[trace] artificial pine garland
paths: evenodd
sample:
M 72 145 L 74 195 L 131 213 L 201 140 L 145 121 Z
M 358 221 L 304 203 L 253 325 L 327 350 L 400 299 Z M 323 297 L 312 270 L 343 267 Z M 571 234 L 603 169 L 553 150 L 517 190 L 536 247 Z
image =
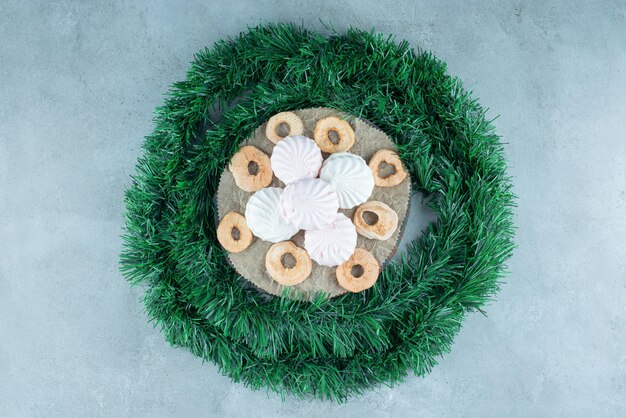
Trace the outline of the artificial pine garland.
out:
M 341 401 L 375 385 L 399 382 L 410 369 L 419 376 L 428 373 L 440 355 L 448 351 L 466 313 L 478 309 L 496 293 L 505 263 L 513 248 L 512 195 L 499 140 L 480 105 L 462 87 L 458 80 L 446 74 L 446 65 L 428 53 L 411 50 L 406 42 L 398 44 L 382 35 L 351 29 L 344 34 L 327 37 L 290 25 L 262 25 L 198 53 L 184 81 L 174 84 L 165 105 L 156 110 L 155 131 L 146 139 L 133 184 L 126 194 L 126 233 L 120 268 L 131 283 L 146 285 L 145 302 L 150 317 L 161 327 L 168 341 L 218 365 L 223 373 L 254 388 L 266 387 L 277 392 Z M 419 239 L 411 243 L 400 261 L 387 266 L 373 289 L 328 300 L 323 294 L 310 303 L 266 295 L 247 285 L 227 262 L 227 256 L 216 240 L 214 196 L 221 173 L 240 143 L 260 125 L 278 112 L 309 107 L 330 107 L 373 122 L 393 139 L 405 166 L 410 172 L 414 190 L 427 195 L 438 218 Z

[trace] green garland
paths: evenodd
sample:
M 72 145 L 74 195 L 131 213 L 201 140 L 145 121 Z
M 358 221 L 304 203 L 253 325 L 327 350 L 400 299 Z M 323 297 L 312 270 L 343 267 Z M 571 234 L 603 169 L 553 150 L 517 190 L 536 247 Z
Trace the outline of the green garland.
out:
M 157 109 L 155 131 L 146 139 L 132 187 L 127 191 L 126 233 L 120 268 L 131 283 L 146 286 L 145 303 L 151 318 L 161 327 L 168 341 L 217 364 L 225 374 L 252 387 L 340 401 L 373 386 L 401 381 L 409 369 L 419 376 L 428 373 L 440 355 L 448 351 L 467 311 L 479 309 L 497 290 L 505 262 L 512 252 L 512 195 L 499 140 L 480 105 L 463 90 L 459 81 L 446 74 L 446 65 L 428 53 L 412 51 L 406 42 L 398 44 L 378 34 L 351 29 L 346 34 L 325 37 L 291 25 L 263 25 L 197 54 L 185 80 L 174 85 L 164 106 Z M 326 106 L 369 120 L 385 131 L 396 143 L 400 155 L 412 177 L 414 190 L 427 194 L 438 218 L 417 241 L 412 242 L 402 260 L 387 267 L 374 287 L 362 293 L 304 302 L 265 295 L 246 285 L 229 264 L 216 238 L 214 195 L 222 171 L 240 143 L 272 115 L 284 110 Z

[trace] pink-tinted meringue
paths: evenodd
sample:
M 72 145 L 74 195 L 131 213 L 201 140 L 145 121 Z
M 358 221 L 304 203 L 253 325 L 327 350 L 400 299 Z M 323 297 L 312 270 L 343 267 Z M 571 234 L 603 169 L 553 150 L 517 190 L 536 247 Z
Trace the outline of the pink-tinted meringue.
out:
M 304 240 L 304 246 L 312 259 L 321 265 L 330 266 L 335 266 L 347 261 L 354 252 L 357 242 L 357 233 L 354 225 L 348 217 L 341 213 L 336 213 L 333 217 L 331 222 L 318 229 L 305 231 Z
M 299 229 L 318 229 L 327 223 L 331 222 L 338 209 L 338 196 L 328 183 L 316 178 L 306 178 L 291 183 L 286 186 L 280 198 L 280 208 L 282 216 L 293 225 Z
M 318 176 L 323 160 L 321 151 L 314 141 L 304 136 L 288 136 L 281 140 L 273 149 L 271 157 L 271 163 L 272 169 L 277 178 L 287 185 L 303 178 L 313 178 Z

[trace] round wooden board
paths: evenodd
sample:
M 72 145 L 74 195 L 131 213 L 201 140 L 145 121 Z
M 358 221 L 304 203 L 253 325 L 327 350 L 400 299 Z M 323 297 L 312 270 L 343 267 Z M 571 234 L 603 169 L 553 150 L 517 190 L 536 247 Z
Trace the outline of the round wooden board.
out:
M 387 188 L 375 186 L 372 194 L 368 200 L 376 200 L 384 202 L 397 212 L 400 225 L 387 241 L 371 240 L 358 235 L 357 247 L 370 251 L 383 268 L 395 252 L 402 235 L 409 204 L 411 185 L 411 180 L 408 175 L 399 185 Z M 316 122 L 325 117 L 334 115 L 348 120 L 355 132 L 356 143 L 349 151 L 363 157 L 367 162 L 378 149 L 395 149 L 395 144 L 386 134 L 368 122 L 361 119 L 349 117 L 334 109 L 324 108 L 314 108 L 293 111 L 302 119 L 305 128 L 304 135 L 312 138 Z M 265 268 L 265 256 L 272 243 L 255 238 L 252 244 L 245 250 L 239 253 L 229 255 L 229 260 L 237 272 L 257 288 L 273 295 L 281 296 L 285 288 L 270 277 Z M 330 298 L 346 293 L 346 290 L 339 286 L 335 274 L 336 267 L 321 266 L 314 262 L 311 276 L 299 284 L 291 287 L 292 291 L 289 296 L 295 299 L 312 299 L 321 291 Z M 221 177 L 216 198 L 219 220 L 228 212 L 234 211 L 244 214 L 247 201 L 253 193 L 246 192 L 237 187 L 230 171 L 226 168 Z M 256 129 L 252 136 L 243 142 L 240 146 L 253 145 L 271 156 L 274 145 L 265 135 L 265 123 Z M 290 239 L 302 248 L 305 236 L 302 230 Z M 271 187 L 284 187 L 283 183 L 274 176 Z M 339 210 L 351 219 L 355 209 Z

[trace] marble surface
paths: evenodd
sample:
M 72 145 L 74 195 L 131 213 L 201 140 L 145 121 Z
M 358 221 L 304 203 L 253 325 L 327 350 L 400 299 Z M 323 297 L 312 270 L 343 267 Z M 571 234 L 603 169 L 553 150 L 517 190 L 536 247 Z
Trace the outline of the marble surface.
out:
M 340 1 L 105 1 L 0 1 L 0 417 L 112 416 L 216 416 L 388 417 L 407 416 L 444 417 L 626 416 L 626 6 L 622 0 L 453 2 L 344 0 Z M 480 314 L 469 315 L 451 351 L 426 378 L 409 377 L 399 386 L 374 390 L 344 404 L 299 400 L 253 391 L 233 382 L 183 349 L 172 349 L 146 319 L 139 288 L 130 288 L 118 271 L 124 194 L 145 136 L 152 130 L 151 114 L 170 84 L 182 79 L 195 51 L 262 21 L 301 23 L 324 32 L 327 24 L 341 32 L 351 25 L 379 30 L 431 50 L 443 59 L 489 109 L 504 143 L 518 198 L 516 250 L 499 297 Z

